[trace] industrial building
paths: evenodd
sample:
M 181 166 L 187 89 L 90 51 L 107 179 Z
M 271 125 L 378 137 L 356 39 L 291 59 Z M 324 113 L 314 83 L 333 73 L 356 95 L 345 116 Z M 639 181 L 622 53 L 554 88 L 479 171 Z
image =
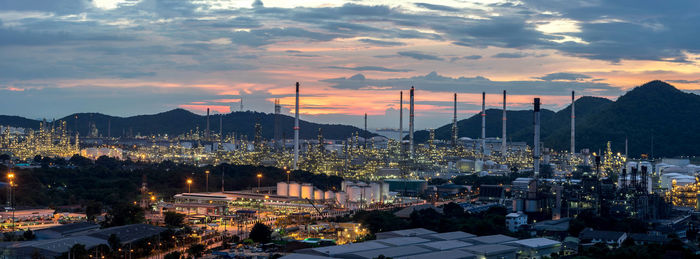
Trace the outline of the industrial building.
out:
M 486 236 L 478 237 L 472 234 L 458 231 L 445 233 L 440 233 L 420 228 L 376 233 L 377 239 L 375 240 L 352 244 L 302 249 L 283 257 L 284 259 L 305 258 L 376 258 L 380 256 L 395 258 L 431 258 L 450 259 L 454 258 L 495 259 L 540 258 L 559 253 L 561 246 L 560 242 L 544 238 L 536 238 L 519 240 L 515 238 L 499 235 Z

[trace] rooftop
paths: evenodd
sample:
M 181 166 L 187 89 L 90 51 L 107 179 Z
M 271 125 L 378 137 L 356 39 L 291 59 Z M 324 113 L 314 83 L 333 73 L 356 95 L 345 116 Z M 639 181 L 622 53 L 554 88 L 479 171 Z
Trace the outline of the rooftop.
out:
M 450 250 L 454 249 L 461 248 L 473 245 L 473 244 L 461 241 L 455 240 L 447 240 L 443 241 L 438 241 L 420 244 L 418 245 L 435 250 Z
M 402 246 L 414 244 L 421 243 L 429 242 L 430 240 L 418 237 L 396 237 L 394 238 L 390 238 L 377 240 L 376 242 L 377 242 L 388 245 L 395 246 Z
M 471 259 L 477 257 L 473 254 L 465 251 L 459 250 L 451 250 L 447 251 L 443 251 L 421 254 L 413 255 L 395 258 L 398 259 L 437 259 L 435 258 L 442 259 Z
M 426 238 L 438 240 L 453 240 L 469 238 L 476 237 L 476 235 L 460 231 L 453 231 L 455 232 L 450 232 L 431 234 L 422 237 Z
M 514 252 L 518 249 L 515 247 L 505 245 L 493 244 L 485 244 L 483 245 L 479 245 L 467 247 L 462 249 L 462 250 L 479 255 L 484 255 L 486 256 Z
M 497 235 L 482 236 L 465 239 L 464 241 L 471 242 L 479 244 L 497 244 L 514 241 L 519 240 L 516 238 L 499 234 Z
M 545 238 L 529 238 L 531 239 L 526 239 L 514 241 L 506 243 L 508 245 L 514 245 L 537 249 L 539 248 L 550 247 L 558 245 L 562 244 L 561 243 L 557 241 Z
M 376 258 L 381 255 L 388 257 L 394 258 L 400 256 L 419 254 L 424 253 L 431 252 L 431 250 L 413 245 L 409 245 L 411 246 L 393 247 L 366 251 L 354 253 L 352 254 L 361 258 L 367 258 L 369 259 Z

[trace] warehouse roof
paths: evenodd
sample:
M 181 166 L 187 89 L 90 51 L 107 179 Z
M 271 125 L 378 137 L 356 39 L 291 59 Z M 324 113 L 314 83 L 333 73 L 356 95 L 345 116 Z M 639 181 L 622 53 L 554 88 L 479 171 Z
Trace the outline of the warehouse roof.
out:
M 456 240 L 445 240 L 443 241 L 438 241 L 420 244 L 420 246 L 421 246 L 435 250 L 449 250 L 470 246 L 474 244 Z
M 476 237 L 476 235 L 460 231 L 456 231 L 452 232 L 447 232 L 443 233 L 431 234 L 423 236 L 421 237 L 437 240 L 452 240 L 469 238 Z
M 464 240 L 464 241 L 471 242 L 479 244 L 497 244 L 519 240 L 516 238 L 499 234 L 497 235 L 482 236 L 465 239 Z
M 413 255 L 395 258 L 398 259 L 471 259 L 476 258 L 476 255 L 465 251 L 459 250 L 451 250 L 447 251 L 443 251 L 428 253 Z

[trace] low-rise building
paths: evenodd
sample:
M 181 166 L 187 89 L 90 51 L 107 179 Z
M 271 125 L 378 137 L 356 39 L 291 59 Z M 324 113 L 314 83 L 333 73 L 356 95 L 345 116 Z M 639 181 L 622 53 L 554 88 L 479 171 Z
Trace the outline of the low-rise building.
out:
M 506 215 L 506 226 L 510 232 L 517 232 L 520 226 L 528 224 L 527 223 L 527 215 L 521 212 L 513 212 L 515 213 L 510 213 Z

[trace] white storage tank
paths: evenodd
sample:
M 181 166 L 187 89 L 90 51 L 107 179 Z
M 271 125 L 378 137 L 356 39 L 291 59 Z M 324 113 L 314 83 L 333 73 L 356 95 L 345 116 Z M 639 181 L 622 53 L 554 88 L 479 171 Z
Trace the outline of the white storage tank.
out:
M 335 194 L 335 198 L 340 205 L 344 208 L 347 207 L 348 194 L 346 192 L 340 191 L 342 192 L 336 192 Z
M 317 189 L 315 190 L 314 191 L 314 197 L 313 195 L 314 200 L 323 200 L 324 198 L 324 192 L 321 190 Z
M 288 196 L 289 186 L 286 182 L 278 182 L 277 185 L 277 195 L 280 196 Z
M 382 182 L 382 200 L 380 201 L 384 202 L 384 201 L 389 199 L 390 185 L 388 183 L 384 182 Z
M 291 182 L 288 187 L 289 187 L 289 197 L 300 197 L 301 193 L 301 184 L 295 182 Z
M 333 201 L 331 200 L 335 199 L 335 194 L 334 192 L 329 190 L 324 193 L 324 199 L 329 201 Z
M 306 199 L 312 199 L 314 198 L 314 194 L 313 192 L 314 188 L 312 184 L 306 183 L 305 183 L 301 185 L 301 198 Z
M 352 186 L 347 186 L 346 188 L 348 200 L 352 202 L 358 202 L 360 199 L 362 188 L 358 186 L 354 185 Z
M 381 184 L 377 182 L 372 182 L 370 185 L 371 192 L 371 196 L 366 199 L 369 200 L 372 202 L 379 202 L 381 199 L 382 194 L 381 191 Z

